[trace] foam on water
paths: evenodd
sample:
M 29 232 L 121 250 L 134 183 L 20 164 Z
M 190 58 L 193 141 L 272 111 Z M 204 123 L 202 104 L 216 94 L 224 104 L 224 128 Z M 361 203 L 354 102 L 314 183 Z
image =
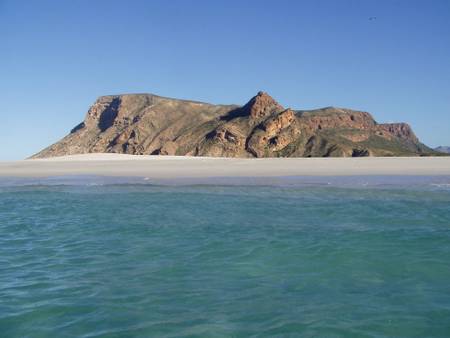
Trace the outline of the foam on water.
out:
M 79 185 L 95 186 L 100 185 L 152 185 L 171 186 L 210 185 L 215 186 L 219 185 L 230 186 L 269 186 L 282 187 L 327 186 L 352 188 L 365 187 L 399 187 L 403 188 L 412 187 L 417 187 L 421 188 L 428 187 L 446 188 L 450 187 L 450 176 L 395 176 L 383 175 L 377 176 L 373 175 L 367 176 L 286 176 L 264 177 L 208 177 L 176 178 L 167 179 L 161 178 L 138 177 L 132 176 L 128 177 L 120 176 L 67 175 L 67 176 L 44 177 L 40 178 L 0 177 L 0 187 L 31 186 Z

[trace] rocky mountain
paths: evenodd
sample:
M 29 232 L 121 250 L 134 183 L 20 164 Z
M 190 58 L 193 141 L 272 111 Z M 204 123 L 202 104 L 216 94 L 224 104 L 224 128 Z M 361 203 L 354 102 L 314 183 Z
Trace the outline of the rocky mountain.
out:
M 450 154 L 450 146 L 440 146 L 434 149 L 434 150 L 438 152 L 443 153 Z
M 192 101 L 167 98 L 149 94 L 111 95 L 98 98 L 88 111 L 84 121 L 71 130 L 69 135 L 32 157 L 39 158 L 86 153 L 100 152 L 138 154 L 179 155 L 229 157 L 324 157 L 377 156 L 413 156 L 434 155 L 438 153 L 419 142 L 409 125 L 404 123 L 380 124 L 367 112 L 331 107 L 308 111 L 285 108 L 266 93 L 260 92 L 243 106 L 231 105 L 216 105 Z

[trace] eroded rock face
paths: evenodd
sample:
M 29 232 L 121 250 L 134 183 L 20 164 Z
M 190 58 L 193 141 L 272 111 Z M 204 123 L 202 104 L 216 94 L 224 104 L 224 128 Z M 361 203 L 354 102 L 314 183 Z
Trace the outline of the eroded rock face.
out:
M 274 152 L 281 150 L 296 139 L 300 135 L 301 131 L 296 119 L 295 114 L 292 110 L 288 109 L 269 118 L 262 123 L 260 127 L 256 128 L 250 137 L 248 143 L 248 149 L 253 155 L 257 157 L 274 156 Z
M 310 111 L 297 111 L 284 108 L 265 92 L 260 92 L 243 106 L 229 105 L 215 105 L 193 101 L 172 99 L 149 94 L 116 95 L 100 97 L 89 110 L 84 121 L 71 130 L 69 135 L 34 156 L 36 158 L 95 152 L 107 152 L 136 154 L 244 157 L 265 157 L 286 156 L 290 157 L 339 156 L 369 156 L 424 155 L 434 154 L 433 150 L 420 143 L 409 125 L 403 123 L 389 124 L 377 124 L 370 113 L 331 107 Z
M 362 130 L 367 130 L 375 128 L 376 123 L 372 116 L 368 113 L 334 108 L 326 108 L 324 113 L 310 114 L 305 114 L 302 117 L 305 125 L 312 131 L 316 130 L 346 128 Z
M 295 114 L 292 110 L 288 109 L 271 118 L 267 120 L 264 124 L 264 130 L 269 134 L 273 134 L 279 132 L 279 131 L 288 127 L 295 121 Z
M 258 119 L 266 117 L 272 113 L 277 112 L 284 110 L 284 108 L 280 105 L 270 96 L 267 93 L 260 91 L 257 95 L 250 100 L 242 109 L 253 119 Z
M 412 128 L 406 123 L 393 123 L 391 124 L 381 124 L 376 127 L 377 131 L 381 132 L 381 135 L 388 135 L 386 136 L 391 137 L 393 136 L 398 138 L 407 140 L 411 142 L 416 143 L 420 141 L 418 139 L 412 130 Z
M 160 155 L 176 155 L 177 145 L 175 142 L 171 141 L 167 141 L 159 150 L 155 152 L 155 154 Z
M 97 127 L 102 132 L 112 126 L 118 114 L 121 99 L 118 97 L 100 97 L 89 110 L 86 117 L 84 124 L 89 127 Z
M 226 128 L 222 126 L 218 128 L 215 132 L 215 139 L 219 142 L 228 143 L 233 144 L 239 147 L 244 146 L 245 142 L 245 136 L 243 136 L 241 132 L 231 127 Z

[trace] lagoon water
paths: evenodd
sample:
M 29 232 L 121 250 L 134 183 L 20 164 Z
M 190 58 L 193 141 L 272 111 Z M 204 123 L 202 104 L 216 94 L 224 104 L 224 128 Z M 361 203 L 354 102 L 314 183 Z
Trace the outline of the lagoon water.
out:
M 303 337 L 450 337 L 450 185 L 338 186 L 305 185 L 283 186 L 217 186 L 213 185 L 165 186 L 130 184 L 82 185 L 9 185 L 0 188 L 0 337 L 246 337 L 250 336 Z

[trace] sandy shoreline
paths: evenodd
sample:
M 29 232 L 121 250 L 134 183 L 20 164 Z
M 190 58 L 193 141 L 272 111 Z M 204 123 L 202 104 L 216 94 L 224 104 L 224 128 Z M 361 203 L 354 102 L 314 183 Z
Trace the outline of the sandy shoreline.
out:
M 288 176 L 341 176 L 384 175 L 450 175 L 450 157 L 370 158 L 289 158 L 251 159 L 162 156 L 141 156 L 117 154 L 85 154 L 47 159 L 0 162 L 0 177 L 48 177 L 70 175 L 130 176 L 168 179 L 173 178 L 220 177 L 265 177 Z

